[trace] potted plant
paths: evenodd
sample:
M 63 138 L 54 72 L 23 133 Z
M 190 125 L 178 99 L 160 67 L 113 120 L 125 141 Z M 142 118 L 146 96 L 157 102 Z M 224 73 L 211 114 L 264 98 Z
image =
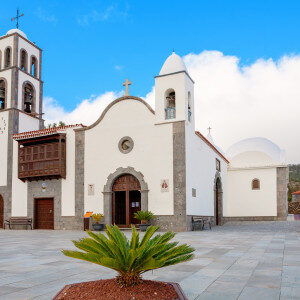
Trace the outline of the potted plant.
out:
M 106 234 L 98 233 L 87 231 L 89 236 L 73 242 L 76 247 L 82 251 L 66 250 L 62 250 L 63 254 L 70 257 L 79 259 L 94 263 L 114 270 L 119 274 L 113 279 L 106 279 L 67 285 L 56 295 L 54 299 L 79 299 L 162 299 L 166 300 L 181 299 L 187 299 L 180 288 L 179 284 L 147 280 L 143 280 L 142 276 L 145 272 L 156 269 L 173 265 L 191 260 L 193 256 L 194 249 L 190 246 L 186 244 L 178 245 L 178 242 L 171 241 L 176 234 L 172 232 L 168 232 L 154 236 L 159 227 L 151 225 L 141 239 L 134 225 L 131 226 L 132 233 L 130 242 L 122 231 L 115 225 L 111 226 L 107 225 Z
M 97 213 L 93 214 L 90 216 L 93 218 L 94 222 L 92 225 L 94 230 L 97 231 L 99 231 L 103 229 L 104 225 L 99 223 L 99 221 L 103 218 L 103 214 Z
M 149 222 L 154 216 L 152 212 L 148 211 L 136 211 L 138 212 L 134 213 L 134 217 L 142 223 L 139 226 L 140 230 L 142 231 L 146 231 L 149 226 L 150 226 Z

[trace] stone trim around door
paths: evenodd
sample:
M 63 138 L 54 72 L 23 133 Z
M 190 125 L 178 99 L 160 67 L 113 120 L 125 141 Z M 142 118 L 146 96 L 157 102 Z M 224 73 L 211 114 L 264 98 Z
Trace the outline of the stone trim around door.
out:
M 219 223 L 218 225 L 223 225 L 224 222 L 223 217 L 223 193 L 222 180 L 221 175 L 219 171 L 216 171 L 214 182 L 214 225 L 217 225 L 216 222 L 216 217 L 217 211 L 216 211 L 217 187 L 217 182 L 219 178 L 220 186 L 218 190 L 218 217 Z
M 107 182 L 104 187 L 103 190 L 103 196 L 104 216 L 104 220 L 106 224 L 111 225 L 112 223 L 112 193 L 113 195 L 112 188 L 114 183 L 116 179 L 122 175 L 129 174 L 130 174 L 137 178 L 140 184 L 141 190 L 140 189 L 141 195 L 141 209 L 144 210 L 148 210 L 148 185 L 145 181 L 144 179 L 144 175 L 140 172 L 136 171 L 133 167 L 129 167 L 125 168 L 119 167 L 115 172 L 110 174 L 107 178 Z

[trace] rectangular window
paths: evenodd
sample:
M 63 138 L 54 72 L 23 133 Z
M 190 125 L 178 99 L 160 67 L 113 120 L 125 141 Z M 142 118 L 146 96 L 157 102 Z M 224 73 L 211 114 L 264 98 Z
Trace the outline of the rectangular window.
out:
M 192 197 L 196 197 L 196 189 L 194 188 L 192 188 Z
M 216 170 L 220 172 L 221 170 L 221 164 L 219 159 L 216 159 Z

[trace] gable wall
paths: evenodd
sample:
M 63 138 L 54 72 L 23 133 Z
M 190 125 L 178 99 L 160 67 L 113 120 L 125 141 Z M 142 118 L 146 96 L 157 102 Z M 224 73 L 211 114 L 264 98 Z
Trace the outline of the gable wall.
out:
M 136 171 L 142 173 L 149 189 L 148 200 L 148 209 L 157 215 L 172 215 L 174 211 L 173 206 L 173 139 L 172 124 L 154 125 L 155 121 L 155 115 L 142 103 L 136 100 L 127 99 L 119 102 L 112 106 L 98 125 L 85 131 L 84 178 L 84 192 L 85 204 L 84 211 L 103 212 L 103 190 L 104 186 L 107 182 L 107 177 L 119 168 L 125 168 L 132 167 Z M 123 136 L 128 136 L 132 138 L 134 143 L 133 149 L 130 153 L 124 154 L 119 151 L 118 143 Z M 169 179 L 169 192 L 162 193 L 160 187 L 161 179 Z M 88 184 L 94 184 L 95 195 L 88 195 Z

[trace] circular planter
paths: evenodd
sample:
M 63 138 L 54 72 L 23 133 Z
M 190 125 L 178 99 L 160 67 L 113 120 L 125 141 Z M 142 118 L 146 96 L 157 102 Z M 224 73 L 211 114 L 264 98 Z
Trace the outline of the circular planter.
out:
M 92 226 L 95 231 L 99 231 L 103 230 L 104 226 L 103 224 L 95 223 L 93 224 L 92 225 Z
M 74 286 L 80 285 L 80 289 L 84 289 L 84 285 L 91 283 L 93 283 L 93 281 L 89 281 L 91 282 L 86 282 L 78 283 L 67 285 L 57 293 L 53 300 L 74 299 L 76 299 L 76 295 L 70 291 Z M 175 291 L 177 295 L 177 297 L 173 299 L 175 300 L 189 300 L 186 296 L 178 283 L 170 282 L 160 282 L 172 286 Z M 91 295 L 85 294 L 85 297 L 81 298 L 82 299 L 92 299 L 94 297 L 94 293 L 91 289 Z M 132 297 L 131 293 L 125 298 L 128 299 L 132 299 Z M 108 281 L 106 280 L 99 280 L 102 281 Z M 77 296 L 82 296 L 81 294 Z M 163 299 L 165 298 L 160 298 Z

